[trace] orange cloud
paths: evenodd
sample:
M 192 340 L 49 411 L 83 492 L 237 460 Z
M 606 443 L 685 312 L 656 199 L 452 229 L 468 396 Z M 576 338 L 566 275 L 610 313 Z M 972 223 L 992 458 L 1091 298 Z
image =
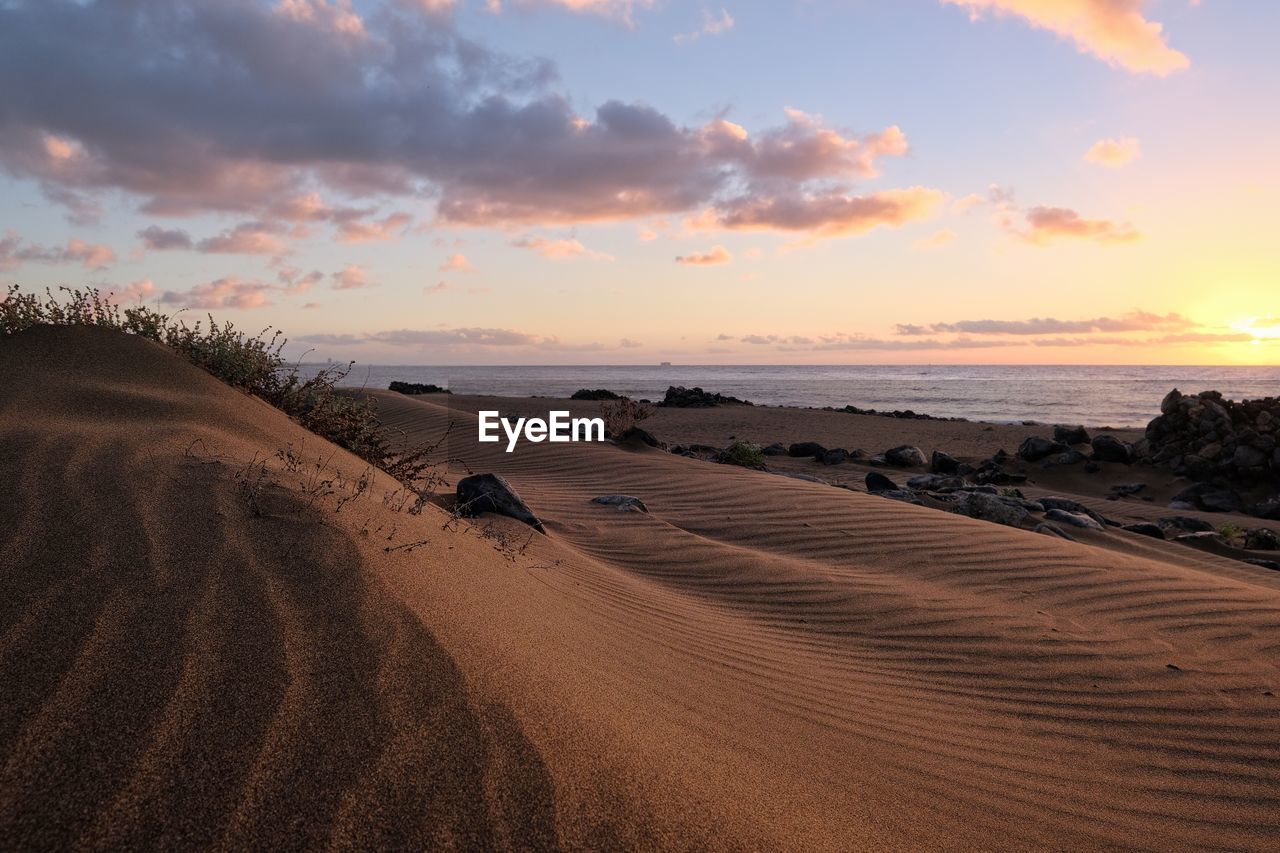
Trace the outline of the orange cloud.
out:
M 1140 140 L 1130 137 L 1118 139 L 1106 139 L 1100 140 L 1090 147 L 1083 157 L 1085 161 L 1094 164 L 1114 168 L 1122 167 L 1141 156 Z
M 925 250 L 929 250 L 941 248 L 953 242 L 957 236 L 955 232 L 949 228 L 943 228 L 926 237 L 921 238 L 914 241 L 913 246 L 918 249 Z
M 727 206 L 720 219 L 720 225 L 733 229 L 773 229 L 791 231 L 809 231 L 813 239 L 864 234 L 879 226 L 896 227 L 932 216 L 946 200 L 946 194 L 938 190 L 917 186 L 905 189 L 893 189 L 862 196 L 853 196 L 838 192 L 803 195 L 796 194 L 742 199 Z
M 674 259 L 678 264 L 694 266 L 705 266 L 725 264 L 732 260 L 732 254 L 721 245 L 716 245 L 706 253 L 697 253 L 686 256 L 678 256 Z
M 1167 44 L 1161 24 L 1145 19 L 1141 13 L 1147 0 L 941 0 L 945 3 L 965 8 L 975 20 L 985 13 L 1020 17 L 1035 27 L 1048 30 L 1073 41 L 1081 52 L 1090 53 L 1113 65 L 1135 72 L 1164 76 L 1189 66 L 1189 58 Z
M 1103 243 L 1114 243 L 1131 242 L 1141 239 L 1141 234 L 1128 223 L 1118 223 L 1108 220 L 1093 220 L 1083 218 L 1074 210 L 1064 208 L 1036 207 L 1028 211 L 1026 217 L 1027 229 L 1018 233 L 1030 242 L 1041 246 L 1060 239 L 1085 239 Z

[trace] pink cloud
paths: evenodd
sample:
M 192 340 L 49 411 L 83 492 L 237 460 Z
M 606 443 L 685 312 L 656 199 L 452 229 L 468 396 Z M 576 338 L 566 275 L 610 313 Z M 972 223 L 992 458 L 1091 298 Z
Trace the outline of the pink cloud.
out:
M 333 283 L 332 287 L 337 290 L 343 290 L 358 289 L 373 286 L 373 282 L 369 279 L 366 271 L 359 265 L 352 264 L 347 266 L 341 271 L 332 274 Z
M 1039 246 L 1063 239 L 1073 239 L 1090 240 L 1102 243 L 1121 243 L 1141 240 L 1141 234 L 1129 223 L 1119 223 L 1108 220 L 1093 220 L 1083 218 L 1074 210 L 1064 208 L 1036 207 L 1026 213 L 1026 228 L 1018 232 L 1026 240 Z
M 72 238 L 62 247 L 46 247 L 41 245 L 25 243 L 16 232 L 10 231 L 0 241 L 0 270 L 10 270 L 29 262 L 55 264 L 78 263 L 91 270 L 101 270 L 115 262 L 116 256 L 111 248 L 102 244 L 93 244 L 81 239 Z
M 513 246 L 532 250 L 544 257 L 553 260 L 562 260 L 580 257 L 606 261 L 613 261 L 614 257 L 608 254 L 591 250 L 586 247 L 576 239 L 550 239 L 538 237 L 525 237 L 512 241 Z
M 896 227 L 933 216 L 946 200 L 946 195 L 938 190 L 920 187 L 890 190 L 858 196 L 832 192 L 811 195 L 787 194 L 775 196 L 747 197 L 727 206 L 721 215 L 720 225 L 732 229 L 764 229 L 809 232 L 812 238 L 860 235 L 880 226 Z
M 455 253 L 448 258 L 438 269 L 442 272 L 474 272 L 475 268 L 463 253 Z
M 162 303 L 183 305 L 190 308 L 209 309 L 225 308 L 230 309 L 253 309 L 265 307 L 271 304 L 268 298 L 269 292 L 280 289 L 276 286 L 259 281 L 245 280 L 235 276 L 230 276 L 194 287 L 186 292 L 167 291 L 158 299 Z
M 721 245 L 717 245 L 705 253 L 697 253 L 685 256 L 677 256 L 675 260 L 677 264 L 693 266 L 705 266 L 726 264 L 732 260 L 732 254 Z

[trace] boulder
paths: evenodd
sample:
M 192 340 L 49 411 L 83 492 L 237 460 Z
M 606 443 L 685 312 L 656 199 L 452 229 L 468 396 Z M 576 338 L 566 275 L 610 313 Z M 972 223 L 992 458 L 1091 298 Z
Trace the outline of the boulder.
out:
M 915 476 L 908 479 L 907 484 L 908 488 L 917 490 L 932 491 L 953 490 L 962 488 L 965 484 L 962 478 L 929 473 Z
M 842 448 L 828 449 L 819 457 L 818 461 L 825 465 L 835 465 L 840 464 L 848 460 L 849 452 Z
M 1163 540 L 1165 538 L 1164 531 L 1161 527 L 1156 524 L 1145 522 L 1124 525 L 1123 530 L 1141 535 Z
M 802 458 L 806 457 L 811 458 L 819 458 L 826 453 L 826 448 L 815 442 L 801 442 L 791 444 L 788 450 L 788 455 L 792 457 Z
M 1032 436 L 1024 440 L 1018 448 L 1017 456 L 1025 461 L 1032 462 L 1039 461 L 1051 455 L 1063 453 L 1070 449 L 1067 445 L 1038 436 Z
M 661 449 L 665 449 L 666 445 L 646 430 L 637 426 L 632 426 L 616 438 L 618 442 L 628 444 L 641 444 Z
M 436 394 L 449 394 L 453 393 L 449 389 L 433 384 L 410 383 L 401 381 L 391 381 L 388 387 L 390 391 L 396 392 L 407 395 Z
M 976 492 L 966 492 L 950 511 L 973 518 L 1016 527 L 1020 526 L 1029 516 L 1028 511 L 1017 504 L 1001 500 L 999 496 Z
M 1280 549 L 1280 537 L 1273 531 L 1267 528 L 1254 528 L 1246 531 L 1244 539 L 1244 548 L 1248 550 L 1276 551 Z
M 962 463 L 947 453 L 937 450 L 932 453 L 930 461 L 930 472 L 937 474 L 954 474 L 958 473 Z
M 1163 529 L 1180 532 L 1214 532 L 1214 526 L 1208 522 L 1198 518 L 1186 516 L 1171 516 L 1159 519 L 1155 522 Z
M 906 489 L 896 489 L 873 492 L 872 494 L 886 498 L 916 505 L 923 505 L 920 497 L 916 492 Z
M 704 391 L 701 387 L 688 388 L 681 386 L 669 386 L 663 400 L 656 405 L 663 407 L 690 408 L 702 408 L 713 407 L 724 404 L 752 405 L 749 401 L 717 393 Z
M 605 505 L 616 506 L 619 511 L 625 511 L 648 512 L 647 507 L 641 499 L 628 495 L 612 494 L 599 496 L 592 499 L 590 503 Z
M 1253 468 L 1261 468 L 1269 464 L 1269 454 L 1257 448 L 1247 445 L 1241 445 L 1236 448 L 1231 461 L 1234 466 L 1240 471 Z
M 1231 512 L 1240 511 L 1241 501 L 1238 495 L 1229 489 L 1224 489 L 1209 483 L 1197 483 L 1181 491 L 1173 497 L 1171 505 L 1181 508 L 1193 508 L 1208 512 Z
M 1243 562 L 1271 570 L 1280 571 L 1280 562 L 1257 558 L 1246 558 Z
M 1115 495 L 1123 497 L 1135 495 L 1147 488 L 1145 483 L 1130 483 L 1128 484 L 1116 484 L 1111 487 L 1111 492 Z
M 779 442 L 775 442 L 763 448 L 762 453 L 766 456 L 784 456 L 788 455 L 788 448 Z
M 1105 528 L 1090 516 L 1086 514 L 1070 512 L 1064 509 L 1050 508 L 1045 511 L 1045 519 L 1084 529 L 1102 530 Z
M 1057 526 L 1042 521 L 1033 528 L 1033 532 L 1051 536 L 1069 541 L 1077 541 L 1076 539 Z
M 1093 459 L 1097 461 L 1130 464 L 1132 460 L 1132 446 L 1110 435 L 1098 435 L 1093 438 L 1092 443 Z
M 922 451 L 917 447 L 909 445 L 901 445 L 888 450 L 883 454 L 887 463 L 899 467 L 922 467 L 928 462 Z
M 1088 431 L 1082 426 L 1063 426 L 1059 425 L 1054 427 L 1054 441 L 1068 445 L 1090 444 L 1090 437 Z
M 1059 510 L 1078 515 L 1085 515 L 1097 523 L 1100 527 L 1104 527 L 1107 523 L 1104 517 L 1079 502 L 1072 499 L 1058 496 L 1047 496 L 1039 499 L 1039 503 L 1047 510 Z
M 1069 449 L 1063 452 L 1051 455 L 1042 460 L 1042 467 L 1049 468 L 1066 466 L 1088 462 L 1086 455 L 1074 449 Z
M 572 394 L 570 398 L 574 400 L 595 401 L 614 401 L 622 399 L 622 396 L 606 389 L 580 389 Z
M 867 491 L 873 493 L 900 490 L 899 486 L 886 476 L 877 472 L 868 472 L 865 477 L 865 483 Z
M 529 525 L 541 533 L 546 532 L 542 523 L 504 478 L 495 474 L 487 473 L 469 476 L 459 481 L 456 486 L 457 510 L 463 516 L 474 517 L 482 513 L 490 512 L 510 517 Z

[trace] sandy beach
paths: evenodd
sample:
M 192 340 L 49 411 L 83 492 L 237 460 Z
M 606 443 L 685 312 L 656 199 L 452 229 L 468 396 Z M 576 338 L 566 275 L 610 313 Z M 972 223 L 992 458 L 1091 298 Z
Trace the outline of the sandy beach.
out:
M 0 718 L 0 844 L 8 849 L 246 847 L 825 849 L 1095 847 L 1269 849 L 1280 839 L 1280 572 L 1118 529 L 1070 531 L 1076 542 L 863 493 L 867 465 L 781 457 L 762 472 L 613 443 L 523 445 L 513 454 L 475 441 L 475 410 L 546 412 L 560 401 L 377 394 L 381 417 L 411 444 L 437 443 L 448 428 L 449 485 L 470 471 L 502 474 L 545 523 L 546 535 L 499 515 L 465 520 L 450 514 L 451 487 L 417 506 L 392 479 L 153 343 L 106 330 L 41 327 L 0 342 L 0 544 L 8 593 L 0 600 L 0 674 L 7 691 Z M 974 460 L 1014 447 L 1036 428 L 750 407 L 660 411 L 644 425 L 667 443 L 813 441 L 876 452 L 904 442 Z M 1172 475 L 1109 464 L 1095 475 L 1031 469 L 1026 496 L 1068 495 L 1120 524 L 1178 514 L 1279 529 L 1273 521 L 1168 510 Z M 1157 500 L 1105 500 L 1111 484 L 1145 480 Z M 641 497 L 647 514 L 590 503 L 613 492 Z M 564 405 L 590 415 L 597 403 Z

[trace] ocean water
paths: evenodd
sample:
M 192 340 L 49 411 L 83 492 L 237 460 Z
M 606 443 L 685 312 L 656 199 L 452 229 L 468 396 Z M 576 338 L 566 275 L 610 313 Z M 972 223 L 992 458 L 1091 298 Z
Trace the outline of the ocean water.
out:
M 993 422 L 1034 421 L 1120 427 L 1143 426 L 1157 414 L 1161 398 L 1175 386 L 1185 393 L 1213 389 L 1235 399 L 1280 395 L 1280 367 L 1092 366 L 558 366 L 452 367 L 356 365 L 342 384 L 385 389 L 391 380 L 437 384 L 462 394 L 566 397 L 581 388 L 604 388 L 636 398 L 660 399 L 669 385 L 695 386 L 764 404 L 802 407 L 853 406 L 883 410 L 911 410 L 932 415 Z M 303 372 L 314 372 L 324 365 L 302 365 Z

